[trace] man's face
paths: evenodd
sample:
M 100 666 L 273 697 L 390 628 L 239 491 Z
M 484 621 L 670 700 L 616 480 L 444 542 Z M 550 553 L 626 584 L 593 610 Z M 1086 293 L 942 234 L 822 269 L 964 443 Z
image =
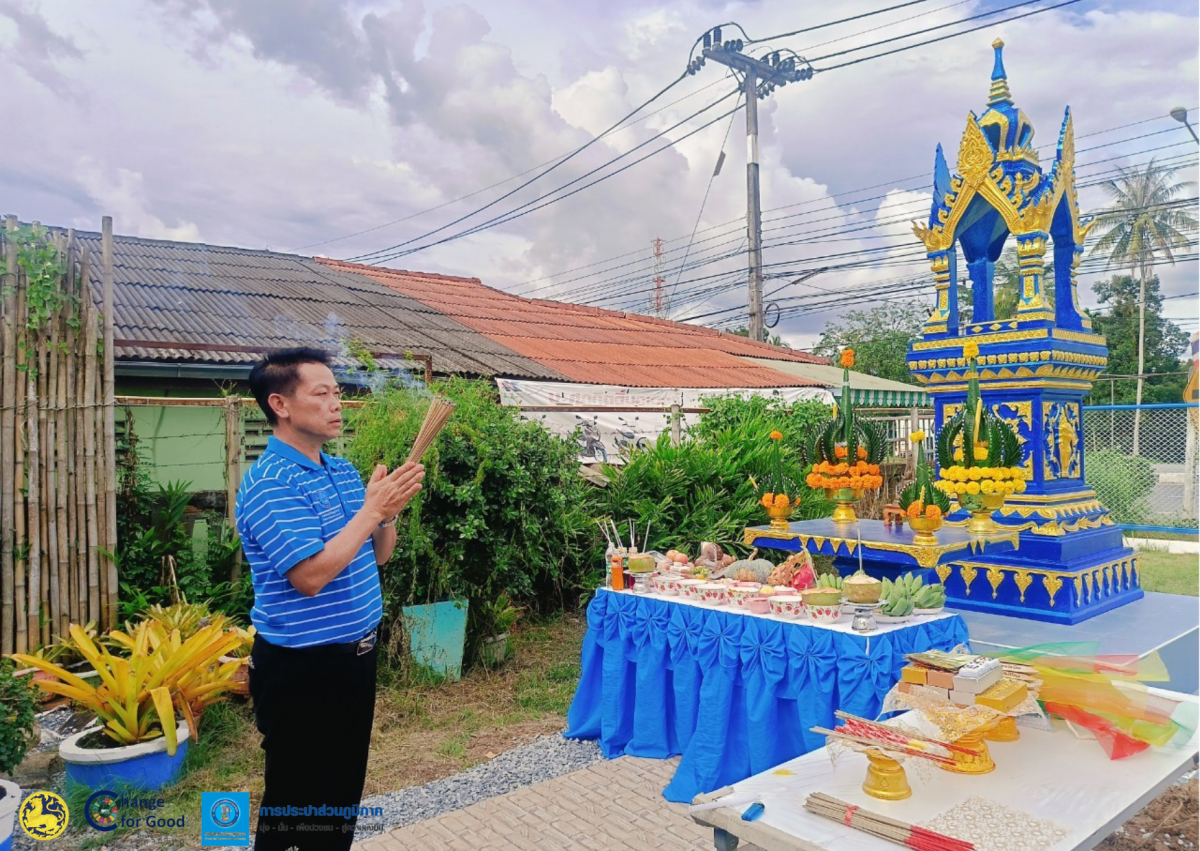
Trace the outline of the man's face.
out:
M 327 366 L 317 363 L 306 363 L 298 366 L 299 381 L 292 393 L 287 395 L 275 394 L 270 398 L 280 420 L 288 422 L 293 429 L 307 436 L 327 442 L 339 438 L 342 425 L 340 388 L 331 370 Z

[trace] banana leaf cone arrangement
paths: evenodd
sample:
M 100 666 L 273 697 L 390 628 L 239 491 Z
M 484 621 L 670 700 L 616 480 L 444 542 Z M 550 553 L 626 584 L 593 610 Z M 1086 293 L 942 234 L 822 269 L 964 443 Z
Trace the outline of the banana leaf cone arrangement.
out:
M 914 543 L 922 545 L 936 545 L 937 540 L 935 533 L 942 525 L 944 516 L 950 512 L 950 501 L 944 492 L 935 486 L 934 472 L 925 459 L 923 444 L 925 432 L 915 430 L 909 437 L 916 448 L 917 458 L 914 481 L 903 490 L 899 499 L 899 505 L 905 512 L 906 520 L 914 532 Z
M 963 508 L 972 514 L 967 527 L 971 533 L 988 534 L 997 531 L 990 515 L 1004 504 L 1006 495 L 1026 491 L 1026 475 L 1023 466 L 1023 451 L 1017 434 L 1011 425 L 983 404 L 980 393 L 977 367 L 978 345 L 972 342 L 964 345 L 964 356 L 967 360 L 969 381 L 966 403 L 943 426 L 937 436 L 936 447 L 940 476 L 935 486 L 945 494 L 955 497 Z
M 843 382 L 840 404 L 835 406 L 830 420 L 810 430 L 800 446 L 802 465 L 809 470 L 805 481 L 811 488 L 823 490 L 827 499 L 837 503 L 832 520 L 841 523 L 854 523 L 857 519 L 853 505 L 866 491 L 879 489 L 884 482 L 879 469 L 886 450 L 884 435 L 877 424 L 856 418 L 849 382 L 849 372 L 854 363 L 854 353 L 851 348 L 842 352 L 840 364 L 843 368 Z
M 783 437 L 782 433 L 777 430 L 772 430 L 769 435 L 772 451 L 771 467 L 767 479 L 767 489 L 760 492 L 759 504 L 763 507 L 770 519 L 769 529 L 784 532 L 789 530 L 789 519 L 794 509 L 800 505 L 800 499 L 798 495 L 793 496 L 797 489 L 791 479 L 784 474 L 780 453 L 780 443 Z M 760 490 L 753 476 L 750 481 L 756 490 Z

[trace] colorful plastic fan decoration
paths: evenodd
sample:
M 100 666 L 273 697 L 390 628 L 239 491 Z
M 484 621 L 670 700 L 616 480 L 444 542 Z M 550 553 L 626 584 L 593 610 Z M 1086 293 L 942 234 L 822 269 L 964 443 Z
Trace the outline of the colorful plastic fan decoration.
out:
M 1004 662 L 1025 665 L 1035 669 L 1042 682 L 1038 697 L 1046 711 L 1092 733 L 1112 760 L 1121 759 L 1153 747 L 1161 747 L 1187 742 L 1198 723 L 1196 703 L 1178 701 L 1152 693 L 1145 683 L 1168 681 L 1169 675 L 1157 651 L 1140 658 L 1135 655 L 1095 655 L 1096 643 L 1080 642 L 1039 645 L 1014 651 L 1000 658 Z

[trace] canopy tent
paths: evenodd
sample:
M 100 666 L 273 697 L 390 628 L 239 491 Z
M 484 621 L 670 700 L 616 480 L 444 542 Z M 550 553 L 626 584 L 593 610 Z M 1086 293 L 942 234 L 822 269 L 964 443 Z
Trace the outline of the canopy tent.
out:
M 911 408 L 928 408 L 932 405 L 923 388 L 855 371 L 850 371 L 850 387 L 855 405 L 865 407 Z M 743 357 L 742 359 L 758 365 L 766 366 L 784 373 L 817 381 L 826 386 L 834 396 L 840 397 L 842 382 L 842 370 L 839 366 Z

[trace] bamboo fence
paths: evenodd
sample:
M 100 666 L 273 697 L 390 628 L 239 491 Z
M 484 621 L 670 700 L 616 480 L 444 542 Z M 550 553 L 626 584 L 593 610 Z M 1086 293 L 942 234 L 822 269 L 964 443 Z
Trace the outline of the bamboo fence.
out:
M 66 633 L 68 624 L 95 621 L 104 629 L 116 624 L 118 585 L 116 567 L 111 557 L 116 547 L 116 498 L 113 349 L 113 247 L 111 218 L 103 219 L 102 257 L 92 257 L 70 232 L 45 232 L 31 241 L 10 215 L 0 236 L 3 277 L 0 305 L 0 653 L 29 652 Z M 19 247 L 49 250 L 49 265 L 21 263 Z

